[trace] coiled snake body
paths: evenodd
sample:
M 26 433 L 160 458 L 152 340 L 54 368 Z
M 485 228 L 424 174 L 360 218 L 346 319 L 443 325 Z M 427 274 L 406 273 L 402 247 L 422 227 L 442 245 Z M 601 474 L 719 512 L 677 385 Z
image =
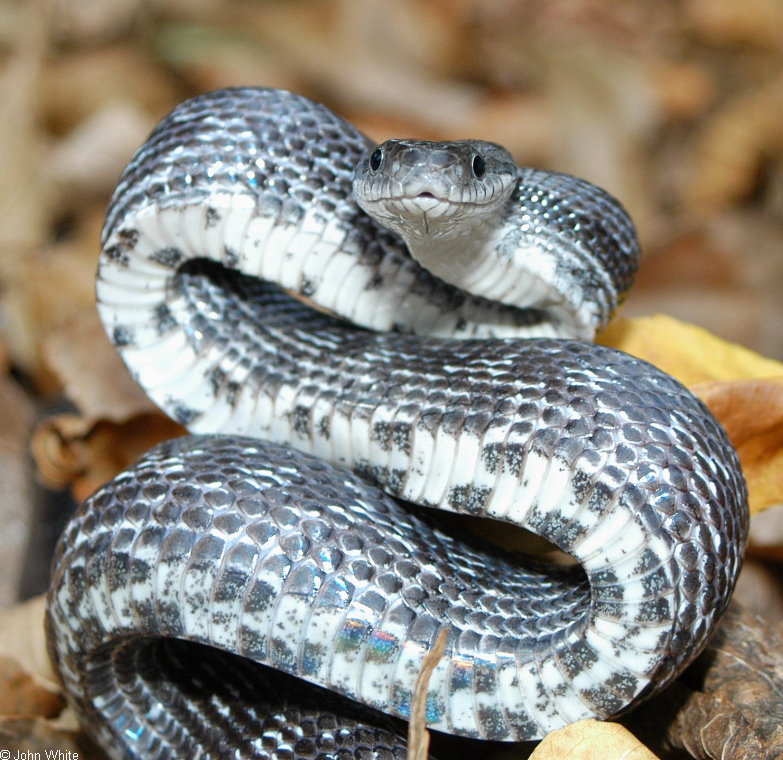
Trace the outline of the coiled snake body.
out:
M 503 149 L 491 143 L 392 141 L 377 147 L 327 109 L 289 92 L 251 88 L 221 91 L 186 102 L 161 123 L 124 172 L 107 214 L 97 288 L 100 316 L 125 362 L 153 400 L 198 435 L 161 445 L 86 501 L 66 531 L 55 558 L 47 624 L 51 656 L 84 723 L 115 757 L 133 756 L 404 757 L 392 727 L 372 728 L 362 707 L 321 691 L 291 703 L 286 678 L 249 660 L 286 672 L 393 715 L 406 717 L 422 660 L 441 629 L 447 629 L 447 648 L 430 681 L 426 719 L 434 729 L 488 739 L 531 739 L 576 718 L 614 715 L 669 683 L 702 648 L 731 595 L 746 537 L 745 487 L 735 452 L 708 410 L 675 380 L 643 362 L 586 341 L 607 321 L 630 285 L 639 256 L 634 230 L 620 205 L 604 192 L 573 177 L 517 168 Z M 378 490 L 415 504 L 495 518 L 528 528 L 570 554 L 578 564 L 562 567 L 493 552 L 469 539 L 461 543 L 431 524 L 428 511 L 404 506 Z

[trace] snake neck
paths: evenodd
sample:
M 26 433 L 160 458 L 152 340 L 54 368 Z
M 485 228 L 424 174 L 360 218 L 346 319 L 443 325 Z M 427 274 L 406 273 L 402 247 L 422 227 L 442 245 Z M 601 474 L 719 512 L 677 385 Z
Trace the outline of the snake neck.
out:
M 496 259 L 498 245 L 503 236 L 502 229 L 503 218 L 500 212 L 489 215 L 482 215 L 472 219 L 461 219 L 458 225 L 449 216 L 431 213 L 424 204 L 430 199 L 417 199 L 413 205 L 422 207 L 419 215 L 410 214 L 395 231 L 400 234 L 413 258 L 425 268 L 441 279 L 463 289 L 483 266 L 484 259 Z
M 521 309 L 535 309 L 547 315 L 547 319 L 564 335 L 591 340 L 598 320 L 591 305 L 584 302 L 582 291 L 557 263 L 552 247 L 538 240 L 528 239 L 506 223 L 509 213 L 508 204 L 491 213 L 476 214 L 471 218 L 462 217 L 457 225 L 447 214 L 436 215 L 424 209 L 418 214 L 411 213 L 411 207 L 423 206 L 429 199 L 417 198 L 407 204 L 407 213 L 399 225 L 388 224 L 390 228 L 401 236 L 411 255 L 422 267 L 443 281 L 464 291 L 477 294 L 490 301 L 508 304 Z M 433 210 L 440 211 L 439 207 L 433 203 Z

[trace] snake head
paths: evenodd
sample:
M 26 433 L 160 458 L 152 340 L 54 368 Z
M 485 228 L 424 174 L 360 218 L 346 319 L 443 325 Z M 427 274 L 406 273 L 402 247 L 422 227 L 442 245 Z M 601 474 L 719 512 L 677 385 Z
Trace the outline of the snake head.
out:
M 406 139 L 387 141 L 367 151 L 355 167 L 353 179 L 353 194 L 358 205 L 379 224 L 401 235 L 411 249 L 426 239 L 457 238 L 466 235 L 475 236 L 478 228 L 496 224 L 517 180 L 517 168 L 512 157 L 502 146 L 487 141 L 471 140 L 438 142 Z

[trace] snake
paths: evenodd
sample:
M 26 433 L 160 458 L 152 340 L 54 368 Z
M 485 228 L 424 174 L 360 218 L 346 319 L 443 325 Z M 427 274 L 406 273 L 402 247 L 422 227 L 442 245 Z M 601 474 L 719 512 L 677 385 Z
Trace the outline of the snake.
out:
M 438 636 L 446 641 L 423 698 L 426 724 L 435 730 L 485 740 L 528 741 L 581 718 L 618 716 L 669 685 L 706 645 L 733 591 L 748 532 L 747 490 L 736 451 L 707 407 L 677 380 L 646 362 L 592 340 L 624 301 L 639 265 L 640 247 L 634 226 L 620 202 L 600 187 L 566 174 L 518 166 L 502 146 L 481 140 L 433 141 L 398 139 L 376 144 L 340 116 L 306 97 L 279 89 L 247 87 L 202 94 L 181 104 L 160 123 L 123 172 L 106 213 L 96 284 L 98 309 L 107 333 L 137 383 L 190 434 L 158 445 L 83 502 L 64 531 L 54 557 L 46 626 L 50 657 L 82 724 L 112 757 L 403 758 L 416 681 Z M 445 519 L 449 512 L 495 521 L 501 535 L 524 527 L 562 553 L 559 561 L 500 548 Z

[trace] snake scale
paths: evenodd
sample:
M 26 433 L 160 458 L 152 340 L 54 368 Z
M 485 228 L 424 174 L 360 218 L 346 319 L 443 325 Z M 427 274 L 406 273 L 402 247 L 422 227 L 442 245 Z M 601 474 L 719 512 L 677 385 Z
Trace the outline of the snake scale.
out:
M 85 502 L 63 534 L 54 561 L 47 621 L 50 654 L 83 724 L 113 757 L 404 758 L 397 718 L 409 716 L 414 681 L 437 635 L 447 630 L 446 651 L 430 679 L 426 721 L 434 729 L 483 739 L 528 740 L 579 718 L 615 716 L 670 683 L 705 645 L 733 589 L 747 533 L 746 489 L 735 451 L 706 407 L 674 379 L 644 362 L 589 341 L 622 301 L 637 268 L 639 250 L 634 228 L 618 201 L 591 184 L 566 175 L 516 167 L 506 150 L 492 143 L 397 140 L 375 146 L 346 121 L 304 97 L 271 88 L 221 90 L 183 103 L 159 125 L 127 166 L 107 211 L 97 283 L 98 308 L 108 333 L 135 378 L 155 402 L 194 434 L 156 447 Z M 570 565 L 517 556 L 447 532 L 429 507 L 487 517 L 531 529 L 574 559 Z

